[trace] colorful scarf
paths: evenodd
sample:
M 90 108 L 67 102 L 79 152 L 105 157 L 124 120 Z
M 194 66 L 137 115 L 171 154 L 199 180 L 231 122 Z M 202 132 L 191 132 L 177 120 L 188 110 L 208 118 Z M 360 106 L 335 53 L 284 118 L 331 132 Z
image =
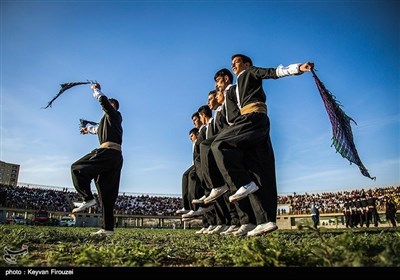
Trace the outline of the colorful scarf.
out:
M 357 125 L 357 123 L 342 110 L 340 102 L 337 101 L 335 96 L 325 88 L 324 84 L 318 78 L 313 69 L 311 71 L 316 84 L 323 101 L 331 123 L 332 127 L 333 136 L 332 137 L 332 146 L 334 146 L 337 152 L 350 161 L 350 164 L 353 163 L 357 165 L 363 175 L 375 181 L 376 177 L 371 177 L 368 171 L 364 166 L 360 159 L 356 148 L 353 140 L 353 136 L 351 126 L 351 121 Z

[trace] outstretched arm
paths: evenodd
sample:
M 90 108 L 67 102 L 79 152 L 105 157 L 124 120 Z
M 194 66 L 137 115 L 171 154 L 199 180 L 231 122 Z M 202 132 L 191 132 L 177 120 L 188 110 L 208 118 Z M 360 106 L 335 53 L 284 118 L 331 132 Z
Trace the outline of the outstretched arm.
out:
M 313 69 L 314 65 L 314 63 L 310 62 L 305 62 L 307 63 L 299 64 L 292 64 L 287 66 L 279 65 L 276 69 L 276 75 L 279 79 L 280 78 L 293 75 L 300 75 L 304 73 L 305 72 L 309 72 Z

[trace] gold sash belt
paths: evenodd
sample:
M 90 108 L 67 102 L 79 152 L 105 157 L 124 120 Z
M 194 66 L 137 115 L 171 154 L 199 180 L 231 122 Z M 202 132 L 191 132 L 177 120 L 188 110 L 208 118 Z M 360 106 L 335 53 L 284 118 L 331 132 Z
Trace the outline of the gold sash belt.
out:
M 107 141 L 109 142 L 105 142 L 100 145 L 100 148 L 113 149 L 121 152 L 122 151 L 121 146 L 120 144 L 113 142 Z
M 263 102 L 255 102 L 245 105 L 240 111 L 241 115 L 249 114 L 254 112 L 258 112 L 262 113 L 267 114 L 267 108 L 265 103 Z

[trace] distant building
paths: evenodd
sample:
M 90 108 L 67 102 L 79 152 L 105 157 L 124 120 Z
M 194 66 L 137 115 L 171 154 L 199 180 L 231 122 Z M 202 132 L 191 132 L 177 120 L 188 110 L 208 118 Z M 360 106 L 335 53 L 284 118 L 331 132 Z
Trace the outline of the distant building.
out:
M 19 171 L 20 169 L 20 165 L 8 163 L 1 161 L 0 162 L 0 183 L 6 185 L 10 185 L 16 187 L 18 182 Z

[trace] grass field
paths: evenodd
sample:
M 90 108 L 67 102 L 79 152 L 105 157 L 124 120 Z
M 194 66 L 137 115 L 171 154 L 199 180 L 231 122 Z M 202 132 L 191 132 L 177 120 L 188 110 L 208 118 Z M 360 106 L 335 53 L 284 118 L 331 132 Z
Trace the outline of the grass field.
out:
M 314 230 L 308 225 L 304 225 L 297 230 L 279 230 L 267 235 L 254 238 L 213 235 L 196 235 L 195 230 L 169 229 L 116 228 L 114 236 L 105 238 L 91 237 L 90 233 L 98 228 L 26 226 L 20 225 L 0 225 L 0 247 L 4 253 L 0 263 L 1 267 L 126 267 L 400 267 L 400 228 L 393 228 L 323 229 Z

